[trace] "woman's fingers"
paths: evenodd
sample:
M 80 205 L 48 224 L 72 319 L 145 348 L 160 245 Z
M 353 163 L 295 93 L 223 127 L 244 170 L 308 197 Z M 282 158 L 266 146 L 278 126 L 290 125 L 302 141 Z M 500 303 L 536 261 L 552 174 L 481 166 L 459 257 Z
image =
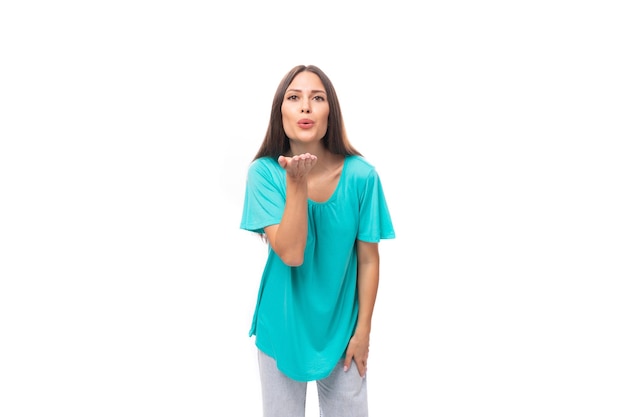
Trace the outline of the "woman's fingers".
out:
M 304 154 L 296 155 L 292 157 L 288 157 L 280 156 L 278 160 L 279 164 L 286 170 L 288 174 L 297 177 L 301 177 L 306 175 L 310 171 L 317 161 L 317 157 L 308 153 Z

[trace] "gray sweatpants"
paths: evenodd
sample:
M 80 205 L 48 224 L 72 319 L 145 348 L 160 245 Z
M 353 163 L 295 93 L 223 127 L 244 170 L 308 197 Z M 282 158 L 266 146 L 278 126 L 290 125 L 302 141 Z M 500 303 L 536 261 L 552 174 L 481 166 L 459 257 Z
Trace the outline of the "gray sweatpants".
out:
M 354 361 L 348 371 L 344 372 L 342 358 L 328 377 L 316 381 L 319 399 L 320 417 L 368 417 L 368 410 L 366 377 L 361 379 Z M 277 368 L 275 360 L 259 350 L 258 354 L 264 417 L 305 417 L 305 409 L 307 382 L 296 381 L 288 377 Z

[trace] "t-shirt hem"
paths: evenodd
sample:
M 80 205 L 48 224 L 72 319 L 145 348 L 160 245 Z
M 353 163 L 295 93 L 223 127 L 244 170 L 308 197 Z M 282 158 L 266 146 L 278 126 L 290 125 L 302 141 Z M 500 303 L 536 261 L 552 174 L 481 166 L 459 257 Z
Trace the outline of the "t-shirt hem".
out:
M 328 370 L 323 371 L 315 373 L 300 374 L 291 372 L 291 371 L 279 365 L 277 360 L 274 354 L 270 350 L 266 349 L 259 343 L 258 344 L 258 338 L 255 342 L 256 347 L 261 351 L 268 356 L 272 358 L 276 361 L 278 369 L 284 374 L 291 379 L 301 382 L 307 382 L 319 380 L 323 379 L 327 377 L 331 374 L 334 369 L 335 365 L 334 365 Z M 343 355 L 338 359 L 339 361 Z

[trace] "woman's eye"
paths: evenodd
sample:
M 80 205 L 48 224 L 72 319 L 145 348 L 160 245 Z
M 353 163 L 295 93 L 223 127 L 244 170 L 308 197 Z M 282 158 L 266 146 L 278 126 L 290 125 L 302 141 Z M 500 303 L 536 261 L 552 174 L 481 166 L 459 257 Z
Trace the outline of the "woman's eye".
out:
M 287 100 L 296 100 L 297 98 L 297 96 L 295 95 L 291 95 L 287 97 Z
M 314 100 L 319 101 L 325 101 L 325 98 L 322 96 L 316 96 L 315 95 Z

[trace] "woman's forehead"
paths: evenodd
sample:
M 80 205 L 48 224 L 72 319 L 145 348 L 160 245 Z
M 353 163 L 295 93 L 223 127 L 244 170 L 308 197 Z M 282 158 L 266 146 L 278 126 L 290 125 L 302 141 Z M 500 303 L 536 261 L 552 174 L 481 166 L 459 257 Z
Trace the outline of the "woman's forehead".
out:
M 319 76 L 309 71 L 303 71 L 294 77 L 291 83 L 289 84 L 288 89 L 297 90 L 317 90 L 325 93 L 325 89 L 321 80 Z

